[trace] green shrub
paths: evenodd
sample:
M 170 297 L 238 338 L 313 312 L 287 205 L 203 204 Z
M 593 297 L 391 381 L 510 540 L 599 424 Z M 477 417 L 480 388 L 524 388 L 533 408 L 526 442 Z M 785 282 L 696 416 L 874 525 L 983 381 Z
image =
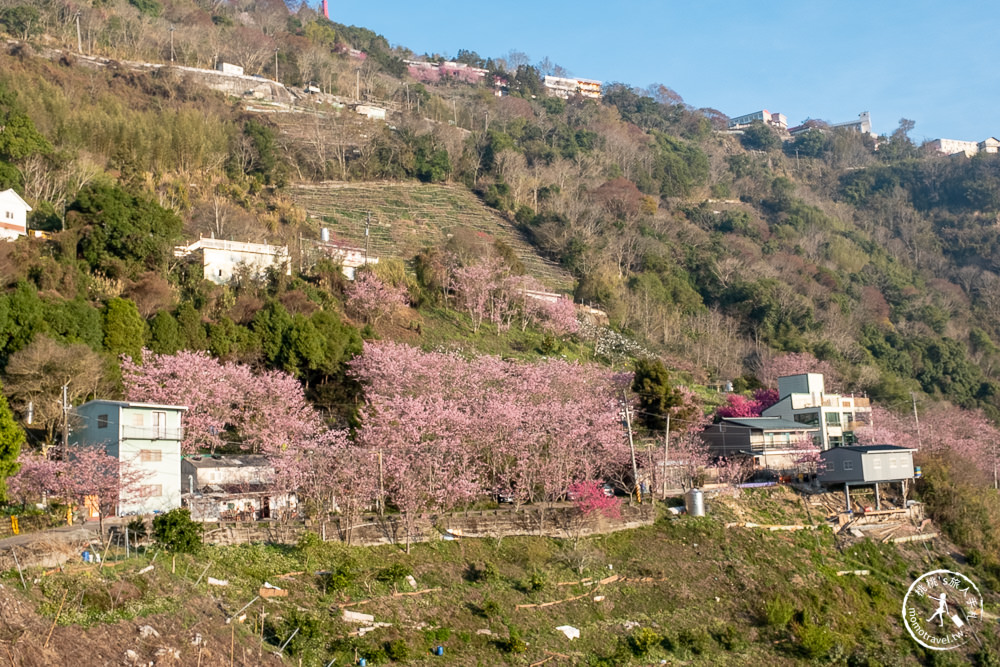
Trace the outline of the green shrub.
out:
M 403 639 L 396 639 L 391 641 L 385 642 L 384 647 L 385 652 L 388 658 L 395 662 L 404 662 L 408 660 L 410 656 L 409 647 Z
M 179 553 L 196 553 L 202 546 L 202 525 L 192 520 L 188 508 L 178 508 L 153 518 L 153 534 L 156 541 L 165 548 L 171 551 Z
M 376 573 L 375 578 L 377 581 L 387 583 L 398 583 L 407 577 L 411 575 L 411 569 L 405 565 L 400 563 L 396 563 L 387 567 L 381 569 Z
M 516 629 L 510 628 L 508 638 L 496 640 L 495 644 L 500 651 L 510 654 L 519 654 L 524 653 L 527 649 L 527 645 L 521 638 L 519 633 Z
M 641 627 L 636 629 L 628 636 L 627 641 L 629 649 L 635 656 L 640 657 L 647 655 L 650 651 L 662 642 L 663 638 L 660 634 L 649 628 Z
M 529 591 L 536 592 L 543 590 L 547 584 L 547 578 L 544 572 L 536 571 L 532 572 L 525 582 L 524 588 Z
M 798 641 L 797 646 L 798 653 L 804 657 L 810 659 L 816 659 L 825 656 L 834 645 L 835 637 L 826 627 L 812 624 L 808 624 L 797 628 Z
M 741 651 L 747 648 L 748 642 L 744 634 L 731 624 L 717 626 L 711 630 L 711 637 L 726 651 L 737 652 Z
M 497 602 L 491 598 L 485 598 L 481 606 L 484 616 L 491 618 L 499 616 L 501 614 L 502 610 L 498 602 Z
M 687 629 L 680 632 L 678 636 L 677 643 L 678 647 L 688 650 L 696 655 L 700 655 L 706 653 L 710 650 L 711 642 L 711 638 L 705 630 L 699 629 Z
M 764 608 L 764 622 L 769 627 L 777 629 L 781 629 L 788 626 L 795 614 L 795 606 L 790 602 L 780 597 L 774 598 L 766 602 Z

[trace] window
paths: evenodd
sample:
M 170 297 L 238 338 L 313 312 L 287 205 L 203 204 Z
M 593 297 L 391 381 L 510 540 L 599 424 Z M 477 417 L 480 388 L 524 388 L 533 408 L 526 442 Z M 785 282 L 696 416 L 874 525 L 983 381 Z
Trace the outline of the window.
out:
M 810 412 L 808 413 L 803 413 L 794 415 L 794 421 L 811 426 L 815 426 L 819 425 L 819 414 L 815 412 Z
M 841 416 L 839 412 L 826 412 L 825 415 L 825 420 L 827 425 L 832 426 L 839 426 L 841 423 Z
M 97 428 L 101 429 L 108 428 L 109 418 L 107 414 L 101 414 L 97 416 Z
M 843 461 L 843 470 L 845 471 L 849 471 L 853 470 L 853 461 L 848 460 L 844 460 L 846 461 Z
M 133 414 L 133 426 L 138 427 L 144 427 L 144 415 L 140 413 Z
M 158 462 L 162 461 L 162 451 L 160 450 L 142 449 L 139 453 L 141 462 Z
M 873 467 L 876 468 L 881 468 L 882 464 L 882 462 L 881 457 L 874 457 L 873 460 Z
M 163 496 L 162 485 L 147 485 L 142 487 L 141 492 L 142 497 L 158 497 Z

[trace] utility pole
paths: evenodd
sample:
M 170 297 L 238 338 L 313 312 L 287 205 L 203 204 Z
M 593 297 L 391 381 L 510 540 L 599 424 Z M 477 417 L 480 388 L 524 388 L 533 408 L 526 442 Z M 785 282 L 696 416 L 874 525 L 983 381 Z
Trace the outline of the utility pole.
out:
M 78 11 L 75 16 L 76 27 L 78 47 L 78 53 L 82 53 L 82 42 L 80 26 L 80 18 L 81 12 Z
M 365 238 L 364 265 L 367 266 L 368 264 L 369 242 L 370 236 L 369 230 L 370 226 L 371 215 L 369 210 L 366 217 Z
M 279 81 L 278 72 L 278 55 L 279 49 L 275 47 L 275 70 L 274 79 L 277 83 Z
M 913 414 L 916 428 L 916 432 L 918 441 L 918 448 L 921 448 L 921 440 L 919 422 L 917 409 L 915 397 L 915 393 L 911 391 L 911 395 L 913 410 Z
M 378 451 L 377 459 L 378 463 L 379 487 L 379 495 L 377 505 L 380 516 L 384 514 L 384 490 L 383 467 L 383 461 L 382 450 L 381 447 Z
M 175 61 L 174 40 L 174 36 L 175 26 L 171 25 L 169 29 L 170 37 L 170 59 L 172 63 Z
M 69 412 L 68 395 L 68 383 L 63 385 L 62 390 L 63 390 L 62 399 L 63 425 L 63 454 L 65 457 L 65 453 L 68 449 L 68 436 L 69 432 L 68 417 Z
M 625 399 L 623 405 L 628 435 L 632 468 L 633 470 L 635 491 L 638 491 L 638 483 L 639 485 L 637 465 L 635 455 L 635 451 L 631 423 L 630 412 L 627 401 L 627 396 L 623 390 L 623 395 Z M 639 498 L 641 500 L 641 494 Z
M 666 416 L 666 426 L 664 444 L 663 469 L 662 473 L 663 477 L 662 488 L 663 498 L 666 499 L 667 495 L 668 482 L 667 475 L 667 466 L 669 447 L 670 421 L 670 415 L 669 412 Z
M 360 102 L 360 67 L 356 71 L 356 94 L 355 99 Z

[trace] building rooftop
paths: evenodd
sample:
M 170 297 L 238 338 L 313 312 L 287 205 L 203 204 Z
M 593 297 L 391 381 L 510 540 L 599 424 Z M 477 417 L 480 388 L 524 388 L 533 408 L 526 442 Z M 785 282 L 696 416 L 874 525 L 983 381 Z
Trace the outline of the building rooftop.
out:
M 833 449 L 843 449 L 863 453 L 890 452 L 913 452 L 918 451 L 913 448 L 909 448 L 886 444 L 879 445 L 857 446 L 840 446 Z
M 222 456 L 218 455 L 210 456 L 194 456 L 184 458 L 184 461 L 197 468 L 217 468 L 258 467 L 269 466 L 270 463 L 267 457 L 263 455 L 254 455 Z
M 139 402 L 122 401 L 103 399 L 94 399 L 85 403 L 77 407 L 83 407 L 84 405 L 97 404 L 113 405 L 118 407 L 139 408 L 168 409 L 185 411 L 189 409 L 187 406 L 162 404 Z
M 753 428 L 765 430 L 784 430 L 807 431 L 815 431 L 820 428 L 817 426 L 812 426 L 791 420 L 787 420 L 776 417 L 758 417 L 756 418 L 723 418 L 722 422 L 732 424 Z

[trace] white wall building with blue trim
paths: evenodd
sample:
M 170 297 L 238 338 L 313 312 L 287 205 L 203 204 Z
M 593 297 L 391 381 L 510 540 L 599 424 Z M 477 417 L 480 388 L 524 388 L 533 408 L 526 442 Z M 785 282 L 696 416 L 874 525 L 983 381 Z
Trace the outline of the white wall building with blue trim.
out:
M 70 438 L 71 444 L 81 447 L 101 448 L 108 454 L 142 471 L 145 475 L 138 493 L 123 494 L 117 511 L 118 515 L 158 513 L 181 507 L 181 442 L 183 438 L 182 416 L 187 407 L 181 406 L 107 400 L 92 400 L 74 409 L 77 424 L 72 430 Z

